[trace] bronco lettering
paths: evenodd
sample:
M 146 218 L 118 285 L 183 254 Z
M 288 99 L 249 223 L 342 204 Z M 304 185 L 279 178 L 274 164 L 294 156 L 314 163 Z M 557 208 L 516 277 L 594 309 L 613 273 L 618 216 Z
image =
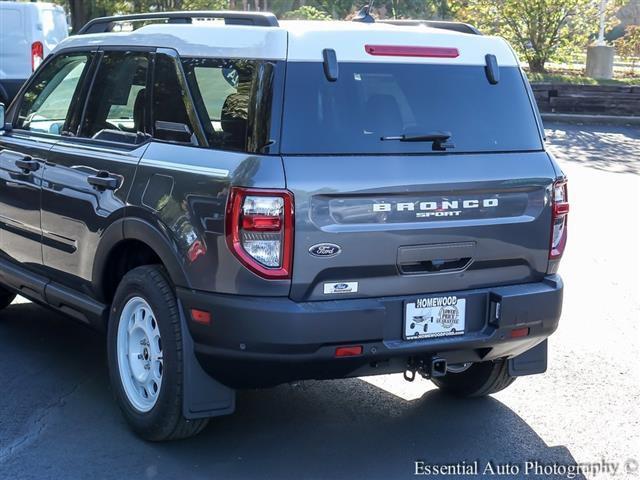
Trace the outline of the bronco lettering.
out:
M 404 202 L 399 202 L 394 204 L 385 202 L 373 204 L 373 212 L 391 212 L 393 209 L 399 212 L 408 211 L 414 211 L 418 210 L 423 212 L 434 211 L 446 211 L 464 209 L 468 209 L 497 207 L 499 204 L 499 198 L 480 199 L 454 200 L 430 201 Z

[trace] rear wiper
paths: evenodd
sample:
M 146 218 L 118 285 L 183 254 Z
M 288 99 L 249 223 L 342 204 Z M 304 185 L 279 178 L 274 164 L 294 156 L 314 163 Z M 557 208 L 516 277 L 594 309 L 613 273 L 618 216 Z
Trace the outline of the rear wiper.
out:
M 424 134 L 414 135 L 387 136 L 380 139 L 384 141 L 419 142 L 433 142 L 432 149 L 435 151 L 444 151 L 451 148 L 455 148 L 455 144 L 446 142 L 452 137 L 451 132 L 433 132 Z

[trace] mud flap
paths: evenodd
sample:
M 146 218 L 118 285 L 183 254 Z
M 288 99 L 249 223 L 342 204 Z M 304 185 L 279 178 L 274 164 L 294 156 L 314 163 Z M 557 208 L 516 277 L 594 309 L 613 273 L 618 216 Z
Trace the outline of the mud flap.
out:
M 182 327 L 183 359 L 183 416 L 188 419 L 196 419 L 220 416 L 232 414 L 235 410 L 235 390 L 228 387 L 218 382 L 204 371 L 195 355 L 193 340 L 189 331 L 182 305 L 178 301 Z
M 545 339 L 544 341 L 527 351 L 519 355 L 508 360 L 508 371 L 509 375 L 515 377 L 544 373 L 547 369 L 547 349 L 548 341 Z

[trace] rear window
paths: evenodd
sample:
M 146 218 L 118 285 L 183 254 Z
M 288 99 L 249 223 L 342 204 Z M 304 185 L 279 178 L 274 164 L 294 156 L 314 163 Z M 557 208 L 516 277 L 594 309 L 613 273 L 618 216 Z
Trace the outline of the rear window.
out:
M 282 152 L 288 154 L 378 154 L 433 153 L 432 142 L 404 142 L 382 138 L 406 135 L 413 137 L 442 132 L 451 133 L 449 141 L 455 146 L 447 152 L 458 153 L 541 150 L 542 145 L 534 113 L 520 72 L 517 67 L 500 67 L 500 82 L 491 86 L 485 74 L 484 66 L 456 66 L 425 64 L 372 63 L 340 63 L 339 78 L 335 83 L 327 80 L 321 63 L 290 63 L 287 68 L 282 145 Z

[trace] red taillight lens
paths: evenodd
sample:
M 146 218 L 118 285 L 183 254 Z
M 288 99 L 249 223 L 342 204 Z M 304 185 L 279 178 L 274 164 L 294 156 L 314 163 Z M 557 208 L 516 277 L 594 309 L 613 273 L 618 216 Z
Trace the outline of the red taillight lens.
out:
M 247 216 L 243 216 L 242 229 L 250 231 L 280 231 L 282 227 L 282 222 L 280 217 L 274 217 L 263 215 L 255 215 Z
M 232 187 L 227 208 L 227 226 L 226 236 L 228 246 L 241 263 L 255 273 L 266 279 L 290 279 L 292 267 L 294 215 L 292 194 L 285 190 L 267 190 Z
M 443 47 L 402 46 L 377 45 L 365 45 L 365 50 L 369 55 L 376 56 L 416 57 L 433 58 L 457 58 L 459 55 L 459 51 L 457 48 Z
M 44 58 L 44 50 L 42 42 L 35 42 L 32 44 L 31 51 L 32 67 L 32 71 L 35 71 L 39 67 L 42 62 Z
M 563 179 L 555 182 L 553 186 L 552 209 L 552 234 L 549 257 L 553 261 L 561 258 L 565 248 L 567 240 L 567 230 L 569 207 L 567 181 Z

